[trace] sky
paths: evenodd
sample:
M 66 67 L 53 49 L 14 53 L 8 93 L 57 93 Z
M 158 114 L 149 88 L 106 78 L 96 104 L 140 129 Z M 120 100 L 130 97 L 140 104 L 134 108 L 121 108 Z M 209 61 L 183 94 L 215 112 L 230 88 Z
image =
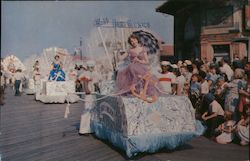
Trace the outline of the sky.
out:
M 69 52 L 73 53 L 75 47 L 79 45 L 80 36 L 84 39 L 88 38 L 92 29 L 95 27 L 94 23 L 97 18 L 104 17 L 111 19 L 119 17 L 125 17 L 135 22 L 150 22 L 150 29 L 159 34 L 166 43 L 173 44 L 173 18 L 172 16 L 156 12 L 155 9 L 166 1 L 1 1 L 1 58 L 11 54 L 15 55 L 22 60 L 24 60 L 34 54 L 41 54 L 44 48 L 56 46 L 66 48 Z

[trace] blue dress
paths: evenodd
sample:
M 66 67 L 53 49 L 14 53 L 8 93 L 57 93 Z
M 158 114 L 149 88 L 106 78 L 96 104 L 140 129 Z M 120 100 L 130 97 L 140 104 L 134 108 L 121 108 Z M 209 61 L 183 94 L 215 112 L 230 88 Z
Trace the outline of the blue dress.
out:
M 225 100 L 225 106 L 224 104 L 225 110 L 229 110 L 230 111 L 235 112 L 235 110 L 239 103 L 240 99 L 239 91 L 240 89 L 244 89 L 246 86 L 247 85 L 245 81 L 241 79 L 236 79 L 234 80 L 228 84 L 229 88 L 226 95 Z
M 65 75 L 64 71 L 60 68 L 60 64 L 58 64 L 54 62 L 53 63 L 53 70 L 50 71 L 50 75 L 48 79 L 48 80 L 61 81 L 65 81 Z

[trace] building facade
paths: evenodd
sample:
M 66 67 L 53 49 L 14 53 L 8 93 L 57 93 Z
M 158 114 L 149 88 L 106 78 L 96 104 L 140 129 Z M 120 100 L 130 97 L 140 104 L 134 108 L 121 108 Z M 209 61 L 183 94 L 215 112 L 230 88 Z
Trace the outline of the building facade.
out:
M 249 51 L 250 21 L 250 5 L 249 1 L 243 0 L 211 0 L 207 1 L 201 0 L 169 0 L 155 10 L 158 12 L 169 14 L 174 16 L 174 50 L 175 56 L 179 59 L 191 59 L 198 58 L 210 61 L 215 57 L 219 60 L 223 57 L 226 57 L 232 61 L 236 56 L 240 58 L 247 57 L 249 58 Z

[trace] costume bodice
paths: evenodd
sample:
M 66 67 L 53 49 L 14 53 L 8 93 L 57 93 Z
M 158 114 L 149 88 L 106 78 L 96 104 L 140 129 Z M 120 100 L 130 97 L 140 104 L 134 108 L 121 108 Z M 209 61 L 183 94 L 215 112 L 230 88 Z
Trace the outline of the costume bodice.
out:
M 54 71 L 55 70 L 59 70 L 60 68 L 60 62 L 53 62 Z
M 131 49 L 130 48 L 128 52 L 129 54 L 130 60 L 133 61 L 133 59 L 137 57 L 137 58 L 141 60 L 145 60 L 144 52 L 145 53 L 146 52 L 145 48 L 142 48 L 142 51 L 138 52 L 140 53 L 137 53 Z

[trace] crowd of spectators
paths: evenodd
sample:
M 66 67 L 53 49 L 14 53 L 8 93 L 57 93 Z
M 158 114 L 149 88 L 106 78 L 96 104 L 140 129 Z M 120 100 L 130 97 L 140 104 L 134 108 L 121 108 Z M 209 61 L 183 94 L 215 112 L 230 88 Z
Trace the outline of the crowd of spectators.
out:
M 226 57 L 218 61 L 214 58 L 212 62 L 204 61 L 206 62 L 197 59 L 193 61 L 187 60 L 183 61 L 179 61 L 175 64 L 171 64 L 166 61 L 161 61 L 161 67 L 163 72 L 168 74 L 172 72 L 175 76 L 171 78 L 171 93 L 177 95 L 185 95 L 190 98 L 190 100 L 196 112 L 196 118 L 202 121 L 207 128 L 205 135 L 219 143 L 224 144 L 234 141 L 238 141 L 242 145 L 248 145 L 249 139 L 250 92 L 250 62 L 247 62 L 245 58 L 241 60 L 236 57 L 232 63 Z

